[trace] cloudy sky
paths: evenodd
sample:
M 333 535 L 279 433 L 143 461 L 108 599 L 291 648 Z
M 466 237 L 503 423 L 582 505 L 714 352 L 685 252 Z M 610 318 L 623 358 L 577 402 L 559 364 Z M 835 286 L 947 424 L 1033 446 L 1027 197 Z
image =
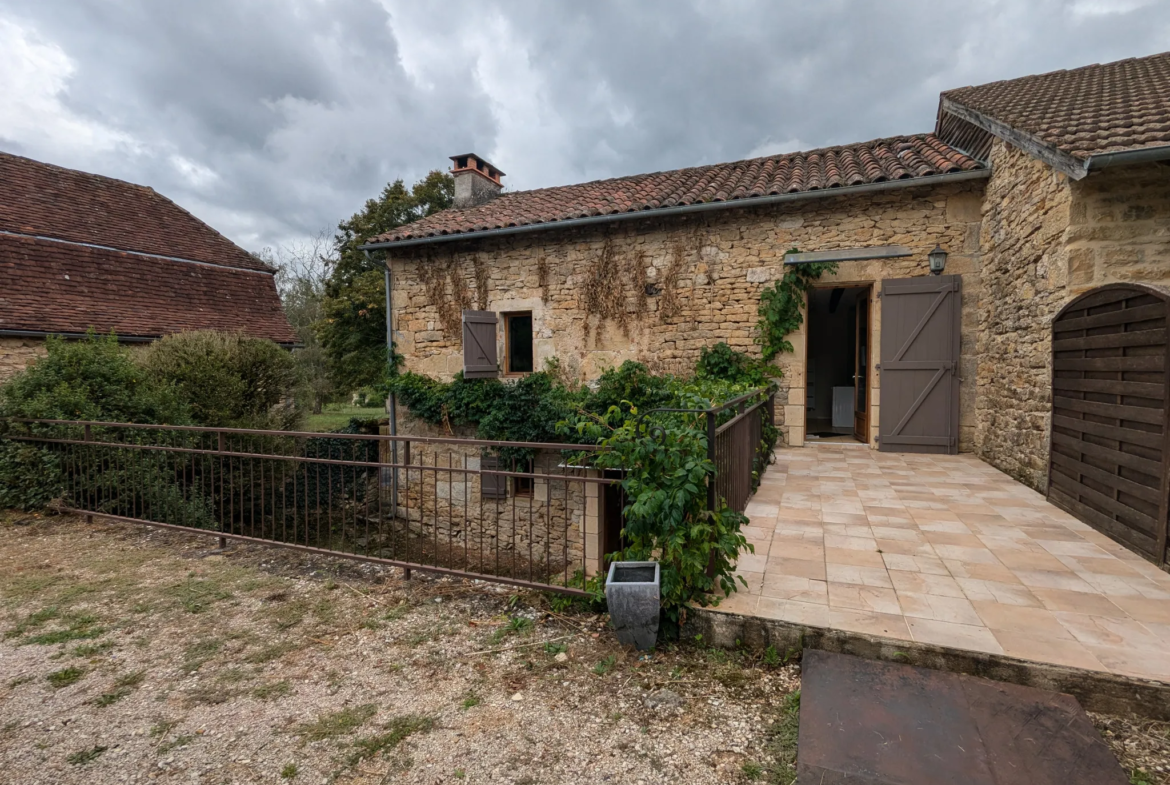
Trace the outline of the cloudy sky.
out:
M 476 151 L 505 171 L 509 189 L 532 188 L 931 130 L 942 89 L 1170 50 L 1170 3 L 1165 0 L 817 0 L 588 0 L 457 0 L 423 3 L 406 0 L 0 0 L 0 150 L 152 185 L 252 251 L 332 229 L 391 179 L 413 181 L 457 153 Z

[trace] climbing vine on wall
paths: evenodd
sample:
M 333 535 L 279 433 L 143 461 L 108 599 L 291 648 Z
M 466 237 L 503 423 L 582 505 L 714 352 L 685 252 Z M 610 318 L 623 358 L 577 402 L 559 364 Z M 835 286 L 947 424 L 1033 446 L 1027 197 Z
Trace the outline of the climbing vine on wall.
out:
M 596 316 L 599 320 L 612 320 L 622 328 L 623 334 L 628 335 L 628 315 L 626 307 L 626 290 L 623 279 L 623 271 L 610 239 L 606 238 L 598 255 L 586 274 L 582 289 L 582 302 L 585 313 L 584 329 L 587 342 L 591 329 L 590 316 Z
M 547 257 L 543 254 L 538 257 L 536 264 L 537 270 L 538 287 L 541 289 L 541 299 L 543 303 L 548 304 L 550 294 L 549 289 L 549 273 Z
M 787 336 L 798 329 L 803 322 L 802 309 L 805 295 L 823 274 L 837 272 L 836 262 L 786 265 L 784 274 L 773 286 L 762 291 L 758 311 L 759 317 L 757 342 L 761 344 L 763 360 L 770 361 L 781 352 L 795 351 Z M 788 253 L 795 253 L 799 251 L 793 248 Z
M 682 305 L 678 290 L 678 282 L 687 265 L 688 256 L 692 255 L 697 262 L 701 254 L 703 239 L 700 225 L 695 225 L 688 235 L 680 237 L 670 244 L 670 261 L 661 279 L 661 294 L 658 311 L 659 320 L 664 321 L 678 315 L 681 311 Z
M 443 331 L 449 336 L 457 336 L 461 334 L 462 311 L 472 306 L 471 296 L 457 259 L 453 254 L 444 258 L 437 258 L 429 254 L 418 266 L 419 278 L 425 288 L 428 300 L 436 309 Z M 481 286 L 478 281 L 481 266 L 475 258 L 473 262 L 476 267 L 478 295 L 482 303 L 486 304 L 486 270 L 484 274 L 484 282 Z
M 485 312 L 488 308 L 488 272 L 478 252 L 472 256 L 472 262 L 475 279 L 477 298 L 477 309 Z

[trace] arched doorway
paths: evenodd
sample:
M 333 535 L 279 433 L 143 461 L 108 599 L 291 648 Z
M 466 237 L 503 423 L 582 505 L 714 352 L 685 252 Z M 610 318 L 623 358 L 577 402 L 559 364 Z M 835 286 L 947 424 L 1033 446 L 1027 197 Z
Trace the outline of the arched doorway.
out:
M 1114 284 L 1099 288 L 1073 299 L 1053 321 L 1052 420 L 1047 494 L 1051 501 L 1098 530 L 1160 565 L 1167 563 L 1168 499 L 1170 492 L 1170 431 L 1167 420 L 1170 409 L 1170 344 L 1166 338 L 1170 320 L 1170 293 L 1137 284 Z

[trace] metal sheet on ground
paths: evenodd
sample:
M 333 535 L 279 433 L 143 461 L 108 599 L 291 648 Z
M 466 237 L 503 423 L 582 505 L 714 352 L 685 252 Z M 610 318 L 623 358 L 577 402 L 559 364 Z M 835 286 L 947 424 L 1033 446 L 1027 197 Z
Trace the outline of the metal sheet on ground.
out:
M 804 653 L 799 736 L 798 785 L 938 785 L 942 783 L 984 785 L 1126 785 L 1129 780 L 1077 701 L 1069 695 L 911 666 L 877 662 L 846 655 L 810 650 Z

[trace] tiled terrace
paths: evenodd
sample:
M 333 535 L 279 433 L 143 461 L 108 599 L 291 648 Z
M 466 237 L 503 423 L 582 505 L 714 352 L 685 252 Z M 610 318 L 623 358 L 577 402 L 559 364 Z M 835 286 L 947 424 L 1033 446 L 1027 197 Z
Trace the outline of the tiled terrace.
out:
M 1170 682 L 1170 576 L 1047 502 L 1042 496 L 972 456 L 882 454 L 859 445 L 822 445 L 778 451 L 747 511 L 751 521 L 746 532 L 756 551 L 741 557 L 738 568 L 749 587 L 723 601 L 718 610 L 1131 676 Z

